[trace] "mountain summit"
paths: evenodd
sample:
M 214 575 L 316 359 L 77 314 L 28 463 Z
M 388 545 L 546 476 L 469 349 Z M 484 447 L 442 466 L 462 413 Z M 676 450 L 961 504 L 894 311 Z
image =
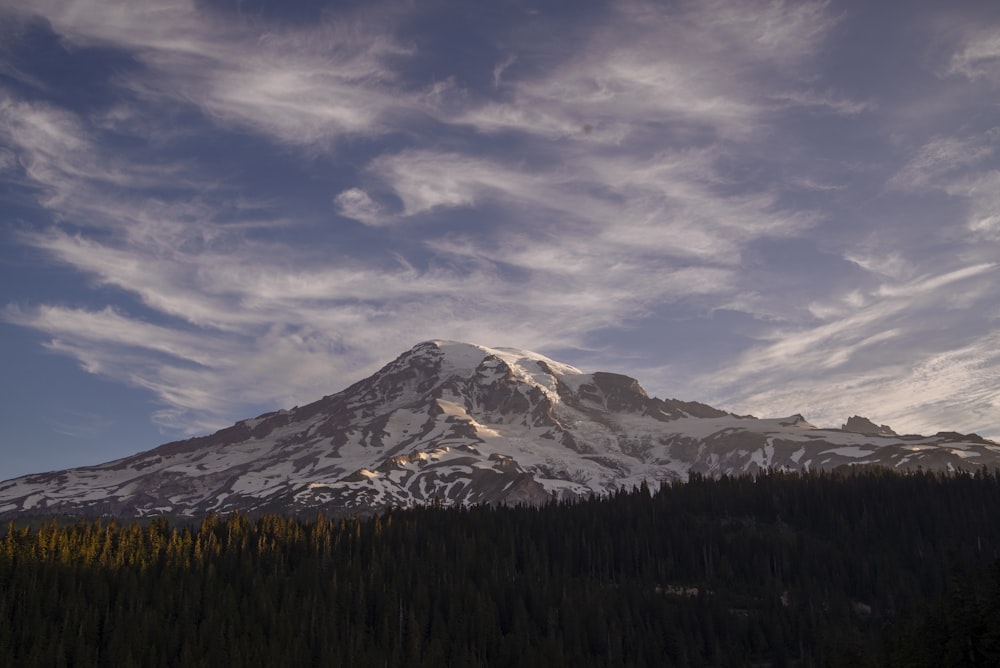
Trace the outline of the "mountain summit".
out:
M 964 470 L 1000 465 L 1000 446 L 980 438 L 949 432 L 930 437 L 858 432 L 856 422 L 840 430 L 815 428 L 800 415 L 766 420 L 734 415 L 701 403 L 649 397 L 635 379 L 615 373 L 589 373 L 529 351 L 445 341 L 419 343 L 368 378 L 311 404 L 244 420 L 214 434 L 173 443 L 101 465 L 26 476 L 0 483 L 0 515 L 69 513 L 106 514 L 119 516 L 196 515 L 211 511 L 365 513 L 392 505 L 495 503 L 542 503 L 552 498 L 574 498 L 606 493 L 619 487 L 685 479 L 690 471 L 711 475 L 749 473 L 764 468 L 829 469 L 845 465 L 875 464 L 899 469 Z

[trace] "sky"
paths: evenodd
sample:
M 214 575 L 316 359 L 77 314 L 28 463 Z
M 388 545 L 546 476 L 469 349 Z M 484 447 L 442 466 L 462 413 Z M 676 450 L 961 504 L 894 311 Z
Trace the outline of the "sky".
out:
M 241 0 L 0 0 L 0 478 L 106 461 L 338 392 L 424 339 L 448 339 L 532 350 L 583 369 L 627 373 L 654 396 L 701 401 L 736 413 L 772 417 L 801 413 L 815 425 L 837 427 L 857 413 L 907 434 L 952 430 L 1000 439 L 1000 2 L 746 0 L 529 2 Z

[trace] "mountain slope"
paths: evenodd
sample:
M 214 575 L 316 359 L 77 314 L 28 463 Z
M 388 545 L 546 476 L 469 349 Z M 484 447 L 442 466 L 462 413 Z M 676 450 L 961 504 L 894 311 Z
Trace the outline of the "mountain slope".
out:
M 432 340 L 413 347 L 370 377 L 311 404 L 244 420 L 212 435 L 173 443 L 101 465 L 27 476 L 0 483 L 0 513 L 96 513 L 118 515 L 197 515 L 208 511 L 365 512 L 387 506 L 426 503 L 541 503 L 552 497 L 580 497 L 646 482 L 682 479 L 691 471 L 713 475 L 738 473 L 765 468 L 832 468 L 847 464 L 878 464 L 897 468 L 970 469 L 1000 465 L 1000 447 L 978 437 L 947 433 L 926 437 L 815 428 L 800 416 L 764 420 L 736 416 L 700 403 L 650 398 L 634 378 L 603 372 L 588 374 L 529 351 Z

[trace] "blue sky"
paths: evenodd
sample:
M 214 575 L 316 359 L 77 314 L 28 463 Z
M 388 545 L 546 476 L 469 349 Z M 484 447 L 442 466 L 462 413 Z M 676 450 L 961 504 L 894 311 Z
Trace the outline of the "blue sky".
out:
M 423 339 L 444 338 L 531 349 L 588 370 L 633 374 L 652 395 L 707 402 L 732 411 L 773 417 L 800 412 L 817 425 L 837 426 L 856 412 L 905 432 L 961 431 L 1000 436 L 1000 3 L 707 0 L 684 2 L 268 2 L 156 0 L 0 0 L 0 334 L 0 477 L 104 461 L 339 391 Z

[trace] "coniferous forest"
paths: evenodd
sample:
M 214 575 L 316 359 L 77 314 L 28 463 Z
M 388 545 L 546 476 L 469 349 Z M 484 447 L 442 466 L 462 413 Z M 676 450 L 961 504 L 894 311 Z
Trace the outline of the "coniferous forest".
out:
M 609 497 L 547 506 L 392 509 L 368 518 L 210 516 L 193 525 L 157 519 L 138 523 L 66 518 L 9 523 L 0 541 L 0 666 L 546 666 L 1000 666 L 1000 486 L 1000 471 L 953 475 L 857 470 L 842 473 L 767 473 L 710 480 L 693 474 L 687 483 L 621 490 Z

